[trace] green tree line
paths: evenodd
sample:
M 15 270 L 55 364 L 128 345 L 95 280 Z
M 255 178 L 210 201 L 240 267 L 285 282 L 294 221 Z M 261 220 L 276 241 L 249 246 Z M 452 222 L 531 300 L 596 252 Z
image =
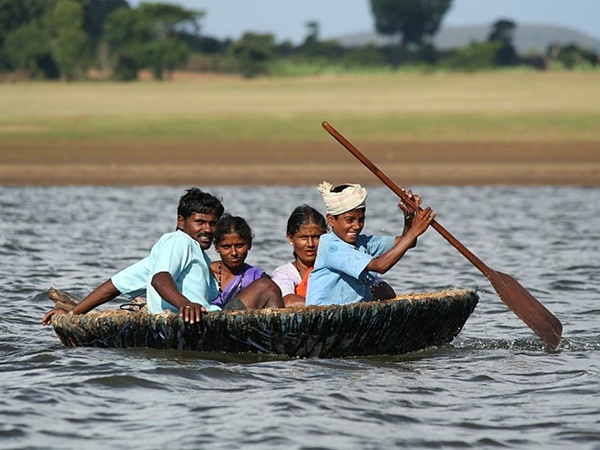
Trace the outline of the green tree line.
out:
M 161 79 L 174 69 L 183 66 L 187 61 L 190 51 L 189 40 L 198 37 L 200 28 L 199 22 L 205 13 L 188 10 L 171 4 L 154 3 L 142 4 L 136 8 L 131 8 L 125 0 L 0 0 L 0 71 L 18 73 L 30 79 L 61 78 L 68 81 L 85 79 L 92 68 L 119 80 L 134 80 L 141 69 L 150 70 L 156 79 Z
M 313 21 L 306 24 L 307 34 L 302 43 L 278 42 L 273 34 L 245 33 L 237 40 L 220 40 L 201 34 L 201 25 L 206 13 L 166 3 L 143 3 L 133 9 L 126 0 L 0 0 L 0 73 L 18 79 L 58 79 L 72 81 L 88 79 L 92 73 L 97 77 L 119 80 L 135 80 L 144 69 L 157 80 L 168 78 L 176 69 L 233 73 L 251 77 L 263 74 L 314 73 L 335 67 L 341 70 L 395 70 L 404 66 L 415 66 L 433 70 L 437 68 L 449 70 L 486 70 L 500 67 L 523 66 L 544 69 L 554 66 L 573 68 L 583 65 L 594 66 L 598 65 L 598 56 L 595 52 L 574 46 L 552 46 L 543 54 L 518 55 L 513 42 L 516 23 L 505 19 L 499 20 L 491 27 L 487 40 L 449 51 L 439 51 L 432 43 L 453 0 L 369 0 L 375 28 L 380 34 L 396 37 L 397 44 L 380 47 L 370 45 L 348 48 L 333 40 L 320 40 L 319 24 Z

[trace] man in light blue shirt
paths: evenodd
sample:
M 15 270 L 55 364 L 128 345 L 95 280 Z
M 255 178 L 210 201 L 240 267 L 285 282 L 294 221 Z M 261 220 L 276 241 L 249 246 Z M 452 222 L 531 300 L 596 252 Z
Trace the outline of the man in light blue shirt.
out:
M 115 275 L 112 279 L 113 284 L 123 294 L 132 290 L 134 295 L 136 294 L 135 287 L 139 285 L 139 281 L 145 278 L 146 282 L 146 294 L 148 312 L 157 313 L 169 310 L 175 312 L 179 312 L 179 308 L 162 296 L 152 283 L 152 279 L 160 273 L 169 274 L 181 295 L 191 301 L 199 304 L 208 311 L 220 311 L 219 307 L 210 303 L 218 294 L 216 283 L 210 271 L 210 259 L 196 240 L 180 229 L 174 232 L 163 235 L 153 247 L 149 257 Z
M 384 274 L 401 259 L 407 250 L 415 246 L 418 237 L 426 231 L 436 214 L 430 208 L 420 209 L 421 199 L 408 192 L 417 208 L 400 202 L 399 207 L 405 212 L 405 225 L 402 235 L 395 237 L 365 236 L 360 234 L 364 227 L 367 195 L 366 189 L 357 184 L 346 184 L 335 186 L 324 181 L 318 188 L 322 195 L 327 209 L 326 221 L 333 231 L 321 236 L 314 268 L 309 276 L 306 305 L 343 304 L 371 300 L 372 293 L 378 274 Z
M 94 290 L 73 309 L 73 313 L 82 314 L 122 294 L 130 298 L 146 293 L 149 313 L 159 313 L 165 311 L 179 312 L 184 321 L 191 323 L 198 322 L 203 312 L 210 311 L 220 311 L 219 307 L 210 303 L 218 294 L 215 280 L 210 271 L 210 260 L 205 252 L 211 245 L 218 220 L 224 211 L 221 201 L 212 195 L 192 187 L 180 199 L 177 220 L 177 231 L 163 235 L 153 247 L 148 257 L 130 266 L 103 283 Z M 227 304 L 226 309 L 258 309 L 266 307 L 283 307 L 280 289 L 270 279 L 262 278 L 252 283 Z M 55 308 L 44 316 L 42 323 L 50 325 L 53 314 L 66 312 Z

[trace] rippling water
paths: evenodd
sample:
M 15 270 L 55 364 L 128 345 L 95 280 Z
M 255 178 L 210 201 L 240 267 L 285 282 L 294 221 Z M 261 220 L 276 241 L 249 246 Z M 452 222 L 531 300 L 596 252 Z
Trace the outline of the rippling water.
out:
M 169 448 L 392 448 L 600 448 L 600 188 L 509 187 L 423 187 L 415 189 L 438 213 L 438 221 L 492 268 L 511 274 L 564 322 L 564 336 L 558 351 L 550 351 L 499 299 L 485 278 L 432 229 L 421 238 L 418 246 L 385 277 L 400 291 L 418 291 L 452 287 L 477 289 L 481 298 L 478 306 L 453 344 L 405 356 L 330 360 L 308 359 L 285 360 L 273 357 L 205 355 L 188 352 L 127 349 L 63 348 L 50 327 L 41 327 L 41 317 L 52 305 L 42 294 L 50 285 L 82 296 L 113 273 L 147 254 L 154 241 L 175 226 L 176 204 L 185 187 L 0 187 L 0 252 L 3 301 L 0 305 L 0 448 Z M 246 217 L 255 231 L 255 243 L 248 261 L 269 271 L 292 257 L 284 235 L 287 216 L 295 205 L 308 202 L 323 210 L 316 188 L 242 188 L 220 187 L 207 189 L 222 196 L 229 212 Z M 393 234 L 402 226 L 396 198 L 384 187 L 369 188 L 366 233 Z

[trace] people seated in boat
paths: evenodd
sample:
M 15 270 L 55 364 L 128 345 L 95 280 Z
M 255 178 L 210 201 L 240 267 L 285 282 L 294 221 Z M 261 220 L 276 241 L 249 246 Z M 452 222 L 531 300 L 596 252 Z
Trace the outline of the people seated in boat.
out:
M 237 297 L 240 292 L 258 279 L 269 276 L 260 268 L 251 266 L 245 262 L 252 246 L 253 236 L 252 230 L 244 218 L 225 213 L 218 222 L 214 235 L 214 248 L 221 260 L 211 262 L 211 269 L 218 286 L 218 295 L 211 303 L 223 308 L 235 301 L 240 301 Z M 234 309 L 244 309 L 241 305 L 237 305 Z
M 314 265 L 320 236 L 327 232 L 327 224 L 322 214 L 311 206 L 305 204 L 295 208 L 289 217 L 287 222 L 286 235 L 290 245 L 293 249 L 294 260 L 278 267 L 271 274 L 273 281 L 280 287 L 285 305 L 290 306 L 304 306 L 308 276 Z
M 205 252 L 211 246 L 218 219 L 223 215 L 224 209 L 220 199 L 197 188 L 190 188 L 180 199 L 177 211 L 177 224 L 176 231 L 163 235 L 152 248 L 149 256 L 123 270 L 99 286 L 74 308 L 73 313 L 82 314 L 120 295 L 130 298 L 145 294 L 149 313 L 158 313 L 169 311 L 178 312 L 184 321 L 191 323 L 198 322 L 203 312 L 222 310 L 219 306 L 209 303 L 219 294 L 216 281 L 210 270 L 210 259 Z M 238 294 L 239 301 L 232 302 L 223 309 L 239 308 L 256 309 L 266 307 L 282 307 L 283 303 L 278 286 L 268 278 L 261 278 Z M 54 314 L 67 312 L 59 309 L 54 309 L 46 314 L 42 320 L 43 324 L 49 324 Z
M 436 215 L 430 207 L 421 210 L 421 199 L 408 190 L 407 194 L 414 204 L 411 205 L 401 201 L 398 206 L 404 213 L 404 229 L 400 236 L 367 236 L 361 234 L 365 224 L 367 190 L 358 184 L 345 184 L 334 186 L 324 181 L 318 187 L 327 209 L 326 220 L 332 231 L 321 236 L 314 267 L 309 276 L 306 305 L 343 304 L 373 300 L 373 287 L 379 274 L 384 274 L 400 260 L 409 249 L 416 246 L 417 238 L 425 232 Z

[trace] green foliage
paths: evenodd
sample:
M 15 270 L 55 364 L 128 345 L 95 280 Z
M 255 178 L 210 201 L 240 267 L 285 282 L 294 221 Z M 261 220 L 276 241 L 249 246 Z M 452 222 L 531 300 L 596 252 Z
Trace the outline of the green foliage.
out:
M 233 74 L 238 73 L 238 68 L 234 59 L 229 53 L 191 53 L 186 66 L 186 71 L 202 73 L 216 73 Z
M 455 50 L 448 56 L 442 59 L 441 66 L 452 70 L 467 71 L 476 71 L 489 69 L 495 67 L 496 57 L 498 52 L 503 45 L 499 42 L 473 42 L 468 47 Z
M 388 65 L 369 66 L 359 65 L 355 65 L 348 62 L 342 62 L 338 63 L 325 60 L 303 60 L 289 59 L 287 60 L 281 60 L 273 61 L 269 66 L 269 73 L 275 76 L 286 77 L 298 77 L 320 75 L 362 75 L 366 76 L 381 75 L 396 73 L 397 70 Z
M 76 0 L 58 0 L 54 9 L 48 19 L 53 36 L 53 44 L 54 49 L 53 54 L 60 70 L 61 76 L 66 80 L 71 81 L 77 79 L 84 78 L 87 67 L 88 58 L 87 54 L 88 36 L 83 29 L 84 13 L 83 8 Z
M 452 0 L 370 0 L 371 9 L 375 19 L 375 27 L 379 33 L 387 35 L 400 34 L 400 46 L 418 45 L 424 43 L 437 32 L 444 16 L 451 6 Z
M 345 65 L 351 67 L 379 67 L 386 66 L 387 62 L 384 55 L 378 48 L 373 45 L 368 45 L 366 46 L 352 49 L 348 51 L 340 58 L 340 62 Z
M 21 73 L 25 76 L 32 79 L 39 79 L 55 77 L 57 71 L 51 55 L 51 49 L 48 37 L 45 31 L 40 28 L 38 24 L 33 22 L 21 26 L 6 36 L 4 44 L 4 52 L 12 68 Z
M 112 67 L 113 76 L 116 80 L 127 81 L 136 79 L 138 71 L 141 67 L 141 62 L 138 53 L 137 46 L 139 42 L 144 42 L 147 35 L 137 22 L 137 14 L 134 10 L 122 8 L 115 10 L 107 17 L 104 28 L 103 38 L 106 43 L 109 50 L 110 58 L 110 63 Z
M 579 47 L 573 44 L 565 45 L 566 46 L 554 45 L 549 47 L 546 56 L 547 64 L 554 69 L 558 68 L 562 68 L 571 70 L 577 68 L 588 68 L 599 65 L 600 61 L 598 55 L 593 51 Z
M 377 29 L 382 34 L 399 35 L 399 45 L 347 47 L 334 40 L 319 40 L 319 22 L 306 22 L 307 34 L 300 46 L 287 42 L 277 43 L 271 34 L 246 33 L 235 42 L 200 35 L 200 21 L 205 13 L 165 3 L 142 2 L 135 8 L 130 7 L 127 0 L 0 0 L 0 72 L 14 72 L 17 76 L 40 79 L 61 77 L 66 80 L 84 79 L 89 67 L 94 67 L 118 80 L 136 80 L 140 70 L 148 69 L 156 80 L 162 80 L 178 68 L 201 72 L 237 73 L 249 79 L 262 74 L 285 75 L 388 73 L 393 72 L 512 70 L 596 70 L 599 62 L 597 53 L 571 45 L 552 46 L 547 52 L 520 56 L 513 45 L 515 25 L 511 20 L 500 19 L 491 28 L 487 42 L 471 43 L 468 47 L 442 52 L 434 47 L 432 40 L 452 2 L 448 0 L 369 0 Z
M 92 50 L 97 49 L 101 39 L 101 37 L 106 19 L 110 13 L 119 8 L 130 8 L 126 0 L 82 0 L 84 11 L 84 22 L 83 27 L 90 41 Z
M 503 19 L 495 22 L 488 38 L 488 42 L 496 42 L 500 44 L 499 48 L 496 54 L 495 62 L 497 66 L 512 66 L 521 63 L 513 43 L 514 39 L 514 33 L 516 26 L 512 21 Z
M 44 43 L 29 42 L 33 32 L 32 28 L 43 28 L 42 20 L 45 14 L 54 7 L 55 0 L 0 0 L 0 71 L 10 71 L 17 70 L 24 75 L 35 73 L 35 77 L 51 77 L 56 75 L 56 69 L 49 51 L 40 51 L 40 45 Z M 17 34 L 27 38 L 22 55 L 18 54 L 18 43 L 11 42 L 7 48 L 6 40 L 11 34 L 23 26 L 33 25 L 27 29 Z M 41 36 L 43 31 L 36 35 Z M 38 66 L 33 68 L 32 64 Z
M 198 20 L 204 13 L 190 11 L 179 7 L 166 4 L 158 3 L 154 4 L 142 4 L 138 9 L 116 9 L 107 19 L 103 36 L 109 48 L 113 62 L 113 72 L 116 79 L 125 80 L 135 79 L 140 68 L 149 68 L 155 79 L 162 80 L 165 74 L 184 64 L 188 60 L 189 49 L 185 42 L 188 37 L 199 32 Z
M 54 8 L 55 0 L 0 0 L 0 45 L 2 45 L 6 36 L 23 25 L 31 24 L 33 22 L 39 22 L 47 12 Z
M 149 68 L 156 79 L 162 79 L 165 74 L 184 64 L 187 60 L 189 52 L 187 44 L 198 38 L 200 28 L 199 21 L 203 13 L 164 3 L 143 3 L 137 8 L 131 10 L 126 0 L 0 0 L 0 70 L 17 70 L 28 77 L 56 76 L 56 66 L 65 80 L 84 78 L 90 64 L 108 66 L 118 80 L 136 79 L 139 69 Z M 23 49 L 19 48 L 19 39 L 24 41 Z
M 245 33 L 231 46 L 231 53 L 235 59 L 239 72 L 246 78 L 252 78 L 267 73 L 268 64 L 275 52 L 275 45 L 274 36 L 270 34 Z
M 188 49 L 184 44 L 173 39 L 165 39 L 161 40 L 154 40 L 141 47 L 141 58 L 143 66 L 149 67 L 153 75 L 156 80 L 163 80 L 165 71 L 172 71 L 178 66 L 182 65 L 187 61 Z
M 179 6 L 161 3 L 142 3 L 137 9 L 140 19 L 146 22 L 152 35 L 156 39 L 162 39 L 177 38 L 185 34 L 197 35 L 200 30 L 199 21 L 205 13 L 187 10 Z
M 315 41 L 307 39 L 304 44 L 298 47 L 294 53 L 295 56 L 320 59 L 321 58 L 325 58 L 333 60 L 337 60 L 346 53 L 346 49 L 340 45 L 337 41 L 333 40 L 323 41 Z
M 81 29 L 65 28 L 59 32 L 56 41 L 56 48 L 54 51 L 54 56 L 59 68 L 61 77 L 67 81 L 71 81 L 79 79 L 85 79 L 88 65 L 86 52 L 87 48 L 87 36 Z

